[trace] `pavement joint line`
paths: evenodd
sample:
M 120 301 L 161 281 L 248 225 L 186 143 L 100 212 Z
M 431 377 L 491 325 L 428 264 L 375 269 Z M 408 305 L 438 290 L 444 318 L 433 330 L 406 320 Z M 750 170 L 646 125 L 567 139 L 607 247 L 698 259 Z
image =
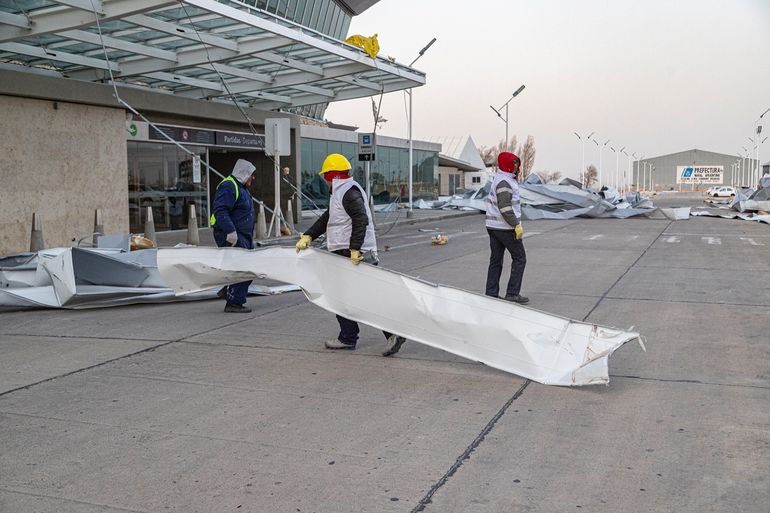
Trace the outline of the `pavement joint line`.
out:
M 453 260 L 463 258 L 467 256 L 467 253 L 459 256 L 451 257 L 427 264 L 410 269 L 403 270 L 402 272 L 406 274 L 426 268 Z M 535 237 L 548 234 L 565 229 L 577 223 L 575 220 L 574 222 L 566 224 L 557 228 L 533 235 L 532 237 Z
M 73 339 L 98 340 L 120 341 L 127 342 L 155 342 L 157 343 L 168 342 L 168 339 L 157 339 L 135 338 L 114 338 L 107 336 L 98 336 L 82 335 L 84 336 L 70 335 L 42 334 L 18 333 L 0 332 L 0 335 L 7 336 L 38 338 L 50 338 Z
M 633 375 L 610 374 L 610 377 L 618 379 L 627 379 L 667 383 L 675 383 L 694 384 L 708 386 L 730 387 L 739 388 L 747 388 L 765 390 L 770 390 L 770 386 L 755 385 L 731 383 L 726 383 L 708 382 L 699 380 L 681 379 L 652 378 L 648 377 Z
M 202 335 L 227 327 L 239 324 L 266 315 L 276 312 L 287 307 L 283 307 L 266 312 L 223 326 L 202 331 L 202 332 L 168 341 L 134 352 L 78 369 L 32 383 L 1 392 L 0 393 L 0 398 L 15 392 L 28 389 L 35 386 L 103 366 L 123 359 L 128 358 L 147 352 L 153 351 L 171 344 L 181 342 L 190 337 L 196 337 Z
M 521 396 L 531 381 L 527 379 L 514 394 L 500 409 L 485 426 L 479 434 L 455 461 L 448 471 L 436 482 L 410 513 L 418 513 L 424 511 L 427 505 L 431 504 L 432 498 L 438 490 L 440 490 L 472 454 L 494 427 L 499 420 L 506 412 L 513 402 Z
M 327 455 L 339 455 L 360 460 L 366 460 L 366 456 L 337 451 L 329 451 L 304 447 L 293 446 L 274 444 L 262 442 L 255 442 L 247 440 L 179 432 L 172 430 L 149 429 L 133 426 L 128 426 L 124 424 L 118 425 L 106 423 L 49 416 L 5 411 L 0 411 L 0 414 L 13 416 L 91 426 L 118 429 L 143 433 L 165 435 L 172 435 L 181 438 L 189 438 L 212 441 L 226 442 L 257 447 L 266 447 L 303 453 L 307 453 Z
M 603 300 L 607 297 L 610 292 L 628 273 L 641 259 L 647 252 L 660 238 L 665 230 L 675 221 L 670 220 L 656 238 L 651 241 L 649 245 L 645 248 L 634 262 L 629 265 L 625 272 L 620 276 L 615 281 L 602 295 L 588 313 L 581 319 L 585 322 L 588 318 L 596 309 Z
M 680 300 L 666 300 L 650 298 L 635 298 L 612 296 L 607 295 L 604 299 L 630 301 L 640 301 L 674 304 L 714 305 L 732 306 L 741 307 L 751 307 L 770 308 L 770 304 L 733 303 L 728 302 L 706 301 Z
M 260 350 L 273 350 L 290 353 L 299 353 L 322 354 L 330 355 L 334 353 L 327 349 L 309 349 L 291 348 L 272 346 L 256 346 L 244 344 L 238 344 L 219 342 L 205 342 L 189 340 L 182 340 L 177 342 L 179 344 L 185 344 L 205 346 L 216 348 L 220 346 L 227 347 Z M 474 367 L 493 369 L 478 362 L 464 359 L 460 361 L 451 361 L 428 358 L 417 358 L 400 355 L 397 360 L 406 360 L 412 362 L 425 362 L 439 364 L 460 365 Z M 356 354 L 354 351 L 346 356 L 349 358 L 373 358 L 379 360 L 383 358 L 379 353 L 373 354 Z M 421 369 L 420 372 L 434 372 L 446 374 L 446 371 L 434 371 L 431 369 Z M 505 375 L 518 376 L 513 374 L 505 373 Z
M 37 493 L 33 493 L 16 490 L 8 489 L 0 487 L 0 492 L 12 493 L 38 498 L 44 498 L 62 501 L 66 501 L 84 505 L 97 506 L 103 508 L 108 508 L 112 511 L 126 512 L 131 513 L 152 513 L 151 511 L 130 509 L 118 506 L 110 506 L 112 505 L 80 500 L 58 496 Z

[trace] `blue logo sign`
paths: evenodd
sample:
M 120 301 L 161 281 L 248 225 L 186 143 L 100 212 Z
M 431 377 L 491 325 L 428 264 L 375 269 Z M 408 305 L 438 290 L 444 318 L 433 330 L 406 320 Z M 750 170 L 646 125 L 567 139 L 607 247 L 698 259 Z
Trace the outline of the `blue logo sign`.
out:
M 682 175 L 683 178 L 687 178 L 692 177 L 694 171 L 692 167 L 688 167 L 683 170 Z
M 366 145 L 370 145 L 371 143 L 371 136 L 369 135 L 364 135 L 362 136 L 363 144 Z

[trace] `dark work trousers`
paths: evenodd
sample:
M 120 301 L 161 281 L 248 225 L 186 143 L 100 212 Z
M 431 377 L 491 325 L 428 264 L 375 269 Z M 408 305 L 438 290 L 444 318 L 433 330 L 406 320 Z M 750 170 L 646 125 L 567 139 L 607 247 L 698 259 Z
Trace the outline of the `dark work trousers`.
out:
M 237 305 L 244 305 L 247 301 L 248 289 L 252 281 L 246 281 L 227 286 L 226 300 L 228 304 Z M 226 240 L 226 234 L 218 230 L 214 230 L 213 234 L 218 247 L 232 247 Z M 239 234 L 237 243 L 235 247 L 241 247 L 247 249 L 253 249 L 253 242 L 244 237 Z
M 357 322 L 343 317 L 339 315 L 336 315 L 340 328 L 340 332 L 337 339 L 344 344 L 354 346 L 356 345 L 359 335 L 360 329 Z M 374 265 L 378 265 L 379 262 L 369 253 L 364 253 L 364 262 Z M 334 251 L 333 253 L 349 258 L 350 258 L 350 252 L 347 248 L 342 250 Z M 388 339 L 392 334 L 383 330 L 384 337 Z
M 486 285 L 486 295 L 498 298 L 499 290 L 499 283 L 501 275 L 505 250 L 509 252 L 512 259 L 511 272 L 506 291 L 506 297 L 519 295 L 526 262 L 526 255 L 522 240 L 516 240 L 514 230 L 504 230 L 486 229 L 489 235 L 491 252 Z

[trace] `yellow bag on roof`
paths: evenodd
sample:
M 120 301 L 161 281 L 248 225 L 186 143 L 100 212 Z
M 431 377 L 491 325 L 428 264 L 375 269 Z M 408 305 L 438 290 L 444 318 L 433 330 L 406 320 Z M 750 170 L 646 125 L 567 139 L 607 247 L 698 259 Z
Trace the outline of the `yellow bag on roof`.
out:
M 363 49 L 371 58 L 376 58 L 379 52 L 378 34 L 374 34 L 373 36 L 367 37 L 360 35 L 353 35 L 347 38 L 344 42 Z

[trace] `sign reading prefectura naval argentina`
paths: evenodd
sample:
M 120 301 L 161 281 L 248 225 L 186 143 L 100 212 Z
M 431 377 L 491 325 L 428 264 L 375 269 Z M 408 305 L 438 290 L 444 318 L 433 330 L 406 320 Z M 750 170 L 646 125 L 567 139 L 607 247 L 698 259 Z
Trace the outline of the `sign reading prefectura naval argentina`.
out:
M 724 166 L 677 166 L 677 184 L 722 184 L 723 180 Z

